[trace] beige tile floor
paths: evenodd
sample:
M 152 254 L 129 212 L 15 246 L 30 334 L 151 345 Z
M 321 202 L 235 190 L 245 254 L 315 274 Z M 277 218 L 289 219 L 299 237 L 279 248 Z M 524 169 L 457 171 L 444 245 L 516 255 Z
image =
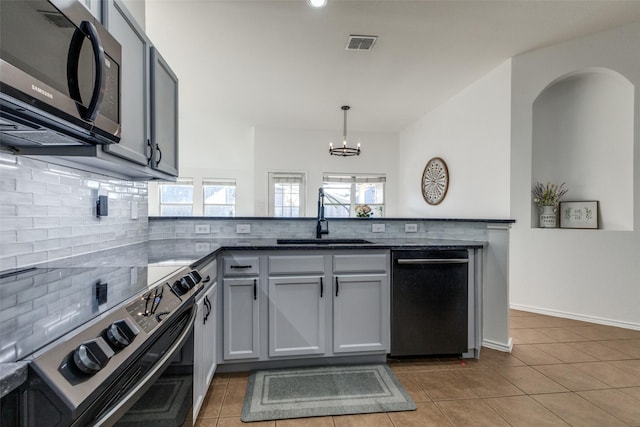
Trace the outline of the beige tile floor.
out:
M 483 348 L 480 360 L 438 359 L 421 359 L 388 363 L 417 404 L 417 411 L 283 420 L 244 424 L 239 420 L 249 373 L 215 375 L 196 425 L 201 427 L 210 426 L 330 427 L 387 426 L 393 427 L 434 426 L 640 426 L 640 332 L 624 329 L 511 310 L 511 333 L 514 343 L 513 353 L 509 354 Z

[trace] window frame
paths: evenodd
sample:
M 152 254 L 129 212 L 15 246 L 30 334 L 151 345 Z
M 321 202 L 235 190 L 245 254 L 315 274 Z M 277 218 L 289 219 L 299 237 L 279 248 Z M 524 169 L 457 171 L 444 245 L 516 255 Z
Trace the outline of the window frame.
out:
M 360 203 L 356 200 L 357 188 L 357 184 L 370 183 L 382 183 L 382 203 L 378 203 L 368 204 L 374 213 L 372 217 L 379 218 L 383 218 L 386 207 L 386 174 L 346 173 L 323 173 L 323 180 L 322 182 L 323 188 L 329 183 L 337 184 L 342 183 L 349 184 L 349 215 L 345 217 L 333 217 L 336 218 L 349 218 L 356 217 L 355 206 L 365 203 Z M 332 203 L 326 200 L 326 196 L 327 192 L 325 190 L 325 208 L 328 206 L 346 206 L 346 204 Z
M 207 206 L 224 207 L 231 207 L 232 216 L 221 216 L 224 217 L 236 217 L 237 187 L 237 183 L 235 179 L 219 178 L 202 178 L 201 182 L 202 192 L 202 216 L 209 216 L 220 217 L 217 215 L 206 215 Z M 207 203 L 206 198 L 205 192 L 207 186 L 226 186 L 234 188 L 234 199 L 233 204 L 227 203 L 221 204 L 211 203 Z
M 293 217 L 304 217 L 306 213 L 307 175 L 307 172 L 303 172 L 289 171 L 285 172 L 281 171 L 268 171 L 268 215 L 272 217 L 292 218 Z M 297 216 L 290 215 L 286 216 L 276 216 L 275 195 L 275 185 L 279 183 L 286 183 L 290 181 L 292 183 L 299 183 L 299 192 L 298 197 L 299 203 Z
M 193 216 L 194 206 L 194 180 L 191 178 L 179 178 L 174 182 L 160 182 L 157 187 L 158 191 L 158 197 L 159 215 L 167 217 L 178 216 Z M 185 186 L 191 186 L 191 202 L 171 202 L 163 203 L 163 187 L 172 187 Z M 163 214 L 163 207 L 183 207 L 185 206 L 190 206 L 191 213 L 188 215 L 167 215 Z

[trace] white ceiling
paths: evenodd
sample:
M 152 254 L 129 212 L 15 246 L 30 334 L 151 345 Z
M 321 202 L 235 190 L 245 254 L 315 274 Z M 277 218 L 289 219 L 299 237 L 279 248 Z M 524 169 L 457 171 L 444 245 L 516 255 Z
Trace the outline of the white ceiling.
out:
M 206 82 L 214 95 L 211 100 L 211 113 L 251 125 L 285 128 L 323 129 L 342 129 L 341 105 L 350 104 L 349 130 L 384 132 L 398 132 L 514 55 L 620 25 L 640 20 L 640 1 L 522 0 L 487 1 L 429 0 L 400 1 L 396 0 L 329 0 L 325 9 L 316 10 L 308 7 L 305 0 L 261 1 L 227 0 L 190 1 L 175 7 L 170 19 L 194 19 L 192 37 L 205 38 L 206 55 L 219 64 L 209 75 L 213 77 Z M 346 51 L 344 47 L 350 34 L 380 36 L 371 52 Z M 156 15 L 149 13 L 157 0 L 147 0 L 147 17 Z M 638 55 L 638 46 L 620 46 Z M 181 85 L 195 83 L 182 80 Z

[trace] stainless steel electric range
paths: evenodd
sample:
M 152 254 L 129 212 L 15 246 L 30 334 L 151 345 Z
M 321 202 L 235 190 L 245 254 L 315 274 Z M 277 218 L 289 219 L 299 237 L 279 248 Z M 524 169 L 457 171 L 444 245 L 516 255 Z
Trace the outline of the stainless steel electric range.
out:
M 31 334 L 13 343 L 12 353 L 29 362 L 28 380 L 15 393 L 17 425 L 32 426 L 136 425 L 173 426 L 182 425 L 190 412 L 193 375 L 193 325 L 196 311 L 195 296 L 209 279 L 200 275 L 197 264 L 184 265 L 187 260 L 145 265 L 146 256 L 136 260 L 141 250 L 137 248 L 127 255 L 122 250 L 116 251 L 120 260 L 108 260 L 92 253 L 88 262 L 79 257 L 62 265 L 49 264 L 36 268 L 3 273 L 0 284 L 5 289 L 19 289 L 21 282 L 32 295 L 31 308 L 37 312 L 39 301 L 48 307 L 47 313 L 28 321 Z M 128 259 L 128 265 L 122 270 L 123 257 Z M 46 297 L 53 298 L 55 293 L 60 300 L 46 301 Z M 41 281 L 46 291 L 37 290 Z M 83 294 L 78 300 L 73 297 L 77 294 Z

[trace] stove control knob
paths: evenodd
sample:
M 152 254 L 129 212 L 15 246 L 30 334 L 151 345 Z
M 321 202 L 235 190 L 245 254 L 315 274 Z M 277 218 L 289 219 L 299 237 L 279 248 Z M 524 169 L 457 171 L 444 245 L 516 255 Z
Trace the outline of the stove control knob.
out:
M 189 274 L 194 280 L 196 284 L 200 283 L 202 279 L 202 278 L 198 271 L 194 270 L 189 273 Z
M 111 357 L 114 355 L 114 352 L 106 343 L 103 338 L 99 337 L 83 343 L 73 352 L 73 360 L 76 367 L 82 372 L 86 374 L 92 375 L 96 373 L 106 365 Z
M 181 296 L 187 293 L 190 289 L 187 284 L 184 280 L 184 278 L 180 278 L 182 279 L 175 281 L 171 288 L 174 292 L 176 295 Z
M 189 273 L 181 278 L 181 281 L 185 284 L 188 289 L 192 289 L 196 284 L 197 283 L 194 279 Z
M 133 341 L 140 331 L 136 325 L 128 319 L 124 319 L 112 323 L 106 330 L 107 341 L 116 349 L 121 349 L 129 345 Z

